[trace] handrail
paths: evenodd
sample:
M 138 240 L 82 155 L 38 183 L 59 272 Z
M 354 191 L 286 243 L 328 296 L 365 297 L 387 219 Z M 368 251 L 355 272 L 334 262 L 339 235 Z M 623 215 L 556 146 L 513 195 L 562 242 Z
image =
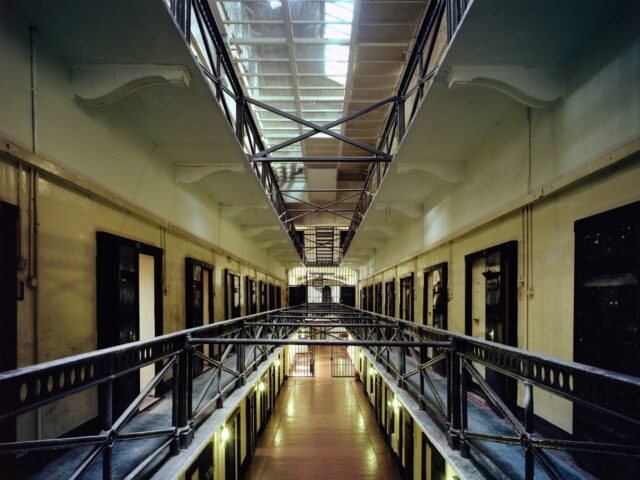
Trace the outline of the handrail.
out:
M 398 379 L 398 386 L 410 393 L 445 431 L 451 447 L 468 457 L 476 439 L 521 445 L 525 450 L 525 472 L 531 472 L 536 458 L 553 479 L 554 462 L 545 456 L 545 450 L 579 450 L 640 457 L 640 446 L 561 438 L 551 439 L 534 434 L 532 387 L 538 387 L 554 395 L 624 421 L 636 428 L 640 425 L 640 379 L 633 377 L 395 318 L 342 305 L 319 304 L 289 307 L 232 319 L 168 334 L 149 340 L 134 342 L 0 373 L 0 422 L 94 386 L 99 387 L 101 433 L 89 436 L 0 443 L 0 456 L 21 451 L 39 451 L 83 445 L 96 445 L 77 473 L 80 478 L 103 452 L 104 478 L 109 478 L 112 449 L 117 439 L 166 437 L 160 448 L 170 447 L 174 454 L 189 445 L 195 428 L 235 389 L 244 384 L 244 379 L 279 345 L 296 344 L 359 345 Z M 123 428 L 135 415 L 145 396 L 160 383 L 169 371 L 174 372 L 171 379 L 172 417 L 171 427 L 161 431 L 123 432 Z M 474 383 L 516 431 L 512 436 L 498 435 L 488 431 L 475 432 L 469 428 L 467 417 L 469 390 Z M 119 377 L 152 364 L 156 365 L 156 375 L 118 419 L 112 420 L 113 383 Z M 479 365 L 523 383 L 525 391 L 524 424 L 519 420 L 474 366 Z M 211 375 L 197 401 L 193 399 L 193 362 L 196 357 L 212 366 Z M 297 340 L 290 337 L 301 328 L 330 334 L 333 328 L 347 329 L 351 336 L 348 340 L 304 338 Z M 195 350 L 201 344 L 220 345 L 224 348 L 215 359 Z M 438 381 L 447 384 L 445 395 L 436 385 Z M 207 398 L 206 393 L 217 381 L 217 390 Z M 253 347 L 253 359 L 245 353 L 245 347 Z M 221 381 L 223 372 L 229 376 L 223 385 Z M 444 375 L 439 381 L 434 374 Z

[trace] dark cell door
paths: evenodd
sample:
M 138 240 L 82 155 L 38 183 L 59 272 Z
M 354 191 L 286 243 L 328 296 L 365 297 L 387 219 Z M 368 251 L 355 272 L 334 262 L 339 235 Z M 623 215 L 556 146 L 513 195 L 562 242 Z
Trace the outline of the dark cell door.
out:
M 414 430 L 413 419 L 409 414 L 403 415 L 404 423 L 402 427 L 404 430 L 404 459 L 403 480 L 413 480 L 414 476 L 413 448 L 414 444 Z
M 277 309 L 281 309 L 282 307 L 282 289 L 280 286 L 276 286 L 275 289 L 275 308 Z
M 193 328 L 213 323 L 213 266 L 195 259 L 187 257 L 185 261 L 185 297 L 186 319 L 186 328 Z M 202 373 L 204 365 L 201 358 L 195 357 L 193 365 L 193 374 L 196 376 Z M 201 345 L 196 348 L 203 354 L 209 355 L 209 345 Z
M 577 221 L 575 225 L 574 361 L 640 378 L 640 201 L 610 211 Z M 598 412 L 574 403 L 574 434 L 581 440 L 632 445 L 640 445 L 640 428 L 611 416 L 607 417 Z M 602 455 L 581 454 L 578 459 L 583 466 L 598 476 L 610 478 L 634 478 L 640 470 L 640 463 L 637 459 Z M 630 411 L 639 407 L 630 399 L 621 398 L 620 407 Z M 611 399 L 620 398 L 612 392 Z
M 322 303 L 332 303 L 332 293 L 331 286 L 327 285 L 326 285 L 322 287 Z
M 240 280 L 240 276 L 233 273 L 228 269 L 225 269 L 225 318 L 228 319 L 236 318 L 241 316 L 241 303 Z
M 246 397 L 245 403 L 246 413 L 245 432 L 247 444 L 247 456 L 245 462 L 249 462 L 254 453 L 256 446 L 256 434 L 257 436 L 256 427 L 257 423 L 256 412 L 256 393 L 254 389 L 253 393 Z
M 382 314 L 382 283 L 379 283 L 375 285 L 375 302 L 374 309 L 375 313 Z
M 0 326 L 2 334 L 0 336 L 0 372 L 17 369 L 17 307 L 18 281 L 17 276 L 18 254 L 18 207 L 0 201 Z M 15 419 L 11 419 L 0 422 L 0 442 L 7 441 L 16 441 L 16 424 Z M 10 471 L 12 460 L 7 456 L 0 456 L 0 471 Z
M 229 435 L 225 442 L 225 480 L 238 480 L 240 472 L 240 443 L 241 439 L 240 430 L 240 413 L 238 410 L 226 425 Z
M 470 254 L 465 256 L 466 285 L 465 292 L 465 333 L 473 336 L 473 324 L 472 311 L 483 310 L 484 324 L 484 339 L 510 346 L 517 346 L 517 241 L 512 241 Z M 516 407 L 517 385 L 515 380 L 493 370 L 486 368 L 485 377 L 490 386 L 505 402 L 508 407 L 515 411 Z M 474 264 L 483 266 L 480 280 L 484 285 L 484 305 L 475 305 L 473 300 Z
M 250 277 L 246 276 L 245 279 L 246 310 L 248 315 L 257 313 L 257 296 L 256 289 L 255 280 Z
M 304 284 L 299 286 L 289 286 L 289 306 L 296 306 L 308 303 L 307 302 L 307 288 Z
M 414 274 L 412 273 L 409 275 L 400 279 L 400 318 L 410 321 L 414 321 Z
M 367 285 L 367 310 L 369 311 L 373 311 L 374 309 L 374 287 L 373 285 L 369 285 L 368 287 Z
M 268 310 L 272 310 L 276 308 L 275 293 L 275 286 L 269 282 L 268 287 Z
M 385 285 L 385 315 L 391 317 L 395 317 L 396 313 L 395 308 L 395 279 L 388 281 Z
M 97 312 L 98 348 L 100 349 L 140 340 L 140 256 L 145 255 L 153 257 L 154 271 L 153 285 L 154 325 L 155 335 L 162 335 L 162 249 L 103 232 L 97 232 Z M 113 383 L 113 414 L 116 419 L 140 392 L 140 370 L 118 377 Z
M 355 302 L 356 286 L 340 286 L 340 303 L 347 306 L 355 307 Z
M 448 268 L 447 261 L 427 268 L 424 273 L 423 294 L 423 320 L 424 324 L 445 330 L 448 328 L 448 295 L 447 291 L 448 273 Z M 442 375 L 446 375 L 446 364 L 443 360 L 434 365 L 434 370 Z M 430 358 L 442 352 L 442 349 L 428 349 L 433 353 L 428 356 Z
M 264 312 L 268 310 L 268 305 L 267 284 L 264 282 L 260 281 L 259 284 L 260 309 L 260 312 Z

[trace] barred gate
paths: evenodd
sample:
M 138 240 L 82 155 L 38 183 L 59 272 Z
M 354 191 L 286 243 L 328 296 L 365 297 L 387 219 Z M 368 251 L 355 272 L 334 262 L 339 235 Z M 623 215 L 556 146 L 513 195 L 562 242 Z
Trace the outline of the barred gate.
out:
M 353 377 L 355 373 L 355 369 L 353 361 L 354 347 L 338 346 L 331 346 L 331 377 Z
M 314 377 L 315 352 L 315 345 L 289 345 L 289 377 Z

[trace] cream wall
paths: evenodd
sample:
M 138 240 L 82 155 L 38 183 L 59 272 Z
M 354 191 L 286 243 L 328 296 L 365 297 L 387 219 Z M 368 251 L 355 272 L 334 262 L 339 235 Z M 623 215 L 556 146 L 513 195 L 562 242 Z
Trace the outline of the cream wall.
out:
M 426 267 L 446 260 L 449 264 L 449 330 L 464 333 L 464 255 L 514 239 L 518 244 L 518 347 L 564 359 L 573 360 L 574 221 L 640 200 L 640 163 L 636 157 L 640 143 L 640 39 L 631 18 L 613 22 L 611 28 L 594 36 L 594 41 L 572 56 L 566 66 L 566 93 L 563 100 L 545 109 L 529 110 L 515 103 L 513 110 L 496 132 L 467 158 L 468 169 L 466 181 L 456 187 L 442 187 L 426 200 L 423 217 L 402 226 L 360 271 L 361 286 L 396 277 L 396 299 L 399 295 L 398 278 L 411 271 L 415 271 L 415 320 L 422 324 L 423 271 Z M 570 431 L 572 418 L 570 405 L 543 392 L 535 391 L 536 413 Z M 525 265 L 525 244 L 531 252 Z M 531 133 L 531 147 L 529 151 L 529 129 Z M 531 221 L 525 221 L 530 211 Z
M 18 366 L 24 366 L 96 349 L 96 231 L 105 231 L 163 248 L 164 252 L 164 333 L 185 329 L 185 256 L 193 257 L 214 265 L 214 316 L 216 320 L 224 319 L 223 274 L 226 267 L 250 276 L 280 285 L 284 296 L 287 270 L 253 239 L 242 234 L 242 228 L 231 220 L 220 217 L 218 204 L 209 197 L 175 184 L 170 163 L 159 148 L 142 135 L 115 106 L 99 111 L 84 108 L 74 101 L 70 83 L 70 60 L 60 56 L 46 40 L 46 35 L 36 36 L 36 156 L 27 156 L 33 145 L 31 110 L 29 31 L 10 10 L 11 5 L 0 6 L 0 64 L 4 67 L 0 79 L 0 137 L 3 151 L 12 151 L 16 154 L 0 154 L 0 201 L 21 205 L 21 258 L 27 263 L 33 259 L 37 262 L 37 287 L 26 289 L 25 299 L 18 302 Z M 91 389 L 40 409 L 39 416 L 25 415 L 19 419 L 19 438 L 50 437 L 64 433 L 95 417 L 97 410 L 97 393 Z M 28 252 L 29 200 L 33 193 L 37 199 L 37 248 L 34 257 Z M 35 189 L 31 189 L 30 164 L 38 164 L 40 172 Z M 28 283 L 28 270 L 23 268 L 18 277 Z M 242 284 L 244 303 L 244 277 Z

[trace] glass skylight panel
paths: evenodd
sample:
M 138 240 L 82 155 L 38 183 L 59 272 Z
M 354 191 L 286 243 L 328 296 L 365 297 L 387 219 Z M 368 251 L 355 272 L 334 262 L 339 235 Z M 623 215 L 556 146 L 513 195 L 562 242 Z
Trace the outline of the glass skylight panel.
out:
M 354 4 L 353 0 L 335 1 L 289 0 L 285 6 L 283 1 L 253 0 L 236 1 L 228 0 L 218 0 L 219 17 L 223 20 L 225 39 L 239 75 L 249 95 L 290 113 L 321 123 L 337 119 L 343 113 L 349 64 Z M 277 115 L 252 107 L 259 128 L 266 143 L 273 145 L 300 132 L 301 126 L 287 120 L 279 123 L 280 127 L 276 129 Z M 295 150 L 285 150 L 302 155 L 304 146 L 300 143 Z M 273 155 L 285 154 L 284 150 Z

